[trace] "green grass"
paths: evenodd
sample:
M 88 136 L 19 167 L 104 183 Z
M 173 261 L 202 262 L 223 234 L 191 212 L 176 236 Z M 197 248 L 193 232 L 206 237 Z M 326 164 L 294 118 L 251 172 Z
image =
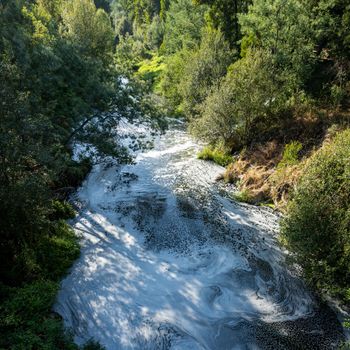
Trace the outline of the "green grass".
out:
M 233 199 L 239 202 L 247 203 L 249 204 L 253 204 L 253 200 L 248 191 L 244 190 L 237 192 L 232 195 Z
M 225 167 L 230 163 L 232 162 L 232 156 L 229 155 L 221 150 L 209 147 L 205 147 L 202 151 L 199 152 L 197 156 L 199 159 L 212 161 L 224 167 Z
M 267 207 L 272 209 L 275 210 L 276 208 L 275 204 L 271 203 L 262 202 L 264 203 L 259 203 L 259 206 L 263 207 Z
M 303 147 L 301 143 L 297 141 L 293 141 L 290 143 L 285 145 L 282 158 L 277 167 L 279 169 L 283 168 L 287 166 L 292 166 L 298 164 L 299 160 L 299 154 Z

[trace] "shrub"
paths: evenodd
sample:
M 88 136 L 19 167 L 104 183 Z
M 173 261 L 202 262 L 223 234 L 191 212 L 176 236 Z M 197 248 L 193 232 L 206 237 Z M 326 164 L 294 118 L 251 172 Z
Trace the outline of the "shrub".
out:
M 232 160 L 232 156 L 229 155 L 223 151 L 220 150 L 216 148 L 206 147 L 202 150 L 202 151 L 198 153 L 198 158 L 204 160 L 209 160 L 214 162 L 224 167 L 228 165 Z
M 350 302 L 349 294 L 350 290 L 350 151 L 350 128 L 336 135 L 332 142 L 326 144 L 311 156 L 306 163 L 292 199 L 287 208 L 287 215 L 282 223 L 282 236 L 291 250 L 295 252 L 297 261 L 302 265 L 306 278 L 313 285 L 332 294 L 339 296 L 345 301 Z
M 227 167 L 224 174 L 223 173 L 223 178 L 226 183 L 232 183 L 232 184 L 236 183 L 239 179 L 239 177 L 240 173 L 238 173 L 237 168 L 237 161 L 239 162 L 239 166 L 242 163 L 240 159 L 239 159 L 234 163 L 230 163 Z
M 37 281 L 19 288 L 12 288 L 7 298 L 0 306 L 0 329 L 1 333 L 0 342 L 0 348 L 13 349 L 24 349 L 28 350 L 35 349 L 63 349 L 72 350 L 78 348 L 71 341 L 71 337 L 64 332 L 63 325 L 60 319 L 50 314 L 52 305 L 58 288 L 58 284 L 50 281 Z
M 54 200 L 52 203 L 52 208 L 53 212 L 51 213 L 50 218 L 51 220 L 66 219 L 71 219 L 75 217 L 75 212 L 71 205 L 67 202 L 66 201 L 62 201 Z
M 53 223 L 51 230 L 53 232 L 49 235 L 42 237 L 36 250 L 37 260 L 40 266 L 42 274 L 46 277 L 56 281 L 60 279 L 66 272 L 77 258 L 79 257 L 80 251 L 77 238 L 71 227 L 63 220 Z

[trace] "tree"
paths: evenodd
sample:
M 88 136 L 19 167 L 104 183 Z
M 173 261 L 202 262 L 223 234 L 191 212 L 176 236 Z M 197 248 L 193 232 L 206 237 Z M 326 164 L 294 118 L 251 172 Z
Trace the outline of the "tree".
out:
M 111 15 L 113 22 L 117 39 L 117 45 L 124 36 L 133 34 L 133 22 L 134 18 L 133 3 L 131 0 L 114 0 L 111 4 Z
M 107 13 L 109 13 L 111 11 L 110 2 L 112 1 L 108 0 L 94 0 L 95 5 L 97 9 L 101 8 Z
M 152 20 L 152 21 L 148 27 L 147 32 L 147 43 L 150 48 L 154 50 L 158 49 L 161 45 L 163 41 L 164 31 L 164 23 L 158 15 L 155 15 Z
M 63 29 L 66 34 L 66 36 L 72 40 L 74 44 L 80 46 L 86 54 L 92 57 L 99 57 L 103 58 L 111 52 L 114 38 L 113 31 L 109 17 L 103 9 L 96 9 L 93 0 L 74 0 L 64 2 L 62 14 Z
M 238 61 L 231 66 L 227 75 L 221 82 L 203 102 L 200 106 L 200 117 L 192 122 L 191 129 L 194 134 L 212 144 L 223 144 L 232 151 L 250 143 L 254 139 L 258 137 L 257 133 L 261 133 L 272 126 L 278 115 L 285 105 L 287 97 L 277 76 L 278 72 L 273 67 L 271 53 L 264 51 L 258 50 L 249 52 L 245 58 Z
M 302 1 L 296 0 L 255 0 L 253 5 L 249 6 L 249 13 L 239 15 L 239 22 L 241 26 L 241 30 L 244 37 L 242 41 L 243 56 L 247 47 L 261 48 L 272 53 L 276 64 L 294 74 L 294 79 L 296 84 L 301 85 L 307 80 L 312 69 L 315 57 L 314 53 L 315 33 L 312 29 L 312 19 L 308 8 Z
M 350 55 L 350 36 L 349 32 L 350 22 L 350 6 L 348 2 L 344 0 L 335 0 L 329 1 L 324 0 L 320 1 L 312 1 L 309 5 L 313 20 L 313 27 L 316 33 L 316 47 L 319 58 L 319 62 L 309 83 L 314 94 L 322 100 L 331 103 L 333 108 L 337 108 L 347 104 L 347 99 L 349 95 L 349 87 L 350 67 L 349 63 Z
M 238 19 L 239 14 L 246 13 L 248 9 L 248 5 L 253 1 L 250 0 L 196 0 L 196 4 L 205 4 L 209 5 L 209 9 L 207 18 L 209 25 L 216 29 L 220 29 L 224 34 L 227 41 L 233 46 L 237 47 L 241 36 L 240 27 Z
M 137 25 L 148 24 L 150 24 L 154 15 L 159 15 L 160 11 L 160 0 L 133 0 L 133 5 L 134 19 Z
M 200 42 L 202 34 L 202 29 L 205 24 L 204 15 L 206 8 L 205 6 L 198 7 L 193 4 L 191 0 L 175 0 L 170 3 L 170 6 L 166 16 L 164 41 L 161 50 L 168 55 L 175 53 L 180 50 L 184 49 L 186 50 L 195 48 Z
M 229 45 L 225 40 L 223 35 L 220 31 L 212 30 L 208 30 L 204 34 L 198 50 L 192 52 L 186 60 L 186 64 L 183 70 L 183 74 L 178 88 L 182 98 L 183 109 L 187 117 L 192 118 L 196 117 L 198 113 L 197 106 L 202 103 L 211 90 L 226 73 L 228 67 L 234 58 L 234 52 L 230 49 Z

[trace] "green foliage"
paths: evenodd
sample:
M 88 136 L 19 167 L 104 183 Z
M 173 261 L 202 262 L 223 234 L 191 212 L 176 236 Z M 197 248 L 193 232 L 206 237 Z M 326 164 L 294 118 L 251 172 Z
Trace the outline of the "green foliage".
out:
M 73 343 L 72 336 L 64 330 L 62 321 L 58 315 L 52 313 L 51 309 L 59 286 L 58 283 L 47 280 L 40 280 L 35 282 L 25 285 L 20 288 L 3 288 L 3 299 L 0 305 L 0 329 L 2 337 L 0 339 L 0 347 L 4 349 L 18 350 L 22 349 L 35 350 L 53 350 L 57 349 L 76 350 L 80 348 Z M 92 341 L 86 344 L 82 349 L 104 349 L 96 343 Z
M 255 0 L 249 8 L 248 13 L 239 16 L 242 34 L 248 38 L 252 46 L 266 50 L 272 53 L 274 61 L 278 67 L 288 67 L 289 74 L 293 75 L 294 84 L 302 84 L 310 74 L 314 57 L 315 33 L 312 29 L 312 20 L 310 16 L 310 10 L 306 4 L 302 1 L 296 0 Z M 245 39 L 245 46 L 247 43 L 247 39 Z
M 183 114 L 183 109 L 181 105 L 182 97 L 180 93 L 179 88 L 184 76 L 184 69 L 189 56 L 190 56 L 190 52 L 185 50 L 181 50 L 174 54 L 165 58 L 165 66 L 162 74 L 161 75 L 160 85 L 161 94 L 167 99 L 167 103 L 171 110 L 175 114 Z
M 129 160 L 123 148 L 115 143 L 114 131 L 118 122 L 111 117 L 91 118 L 94 112 L 115 104 L 122 116 L 153 115 L 158 100 L 149 91 L 149 86 L 167 100 L 170 112 L 188 116 L 192 133 L 213 145 L 212 149 L 205 149 L 200 156 L 225 165 L 230 159 L 220 148 L 234 151 L 259 140 L 285 134 L 284 123 L 292 115 L 303 117 L 305 101 L 313 100 L 321 109 L 328 104 L 337 111 L 346 106 L 349 97 L 350 7 L 346 0 L 257 0 L 253 1 L 199 0 L 196 5 L 190 0 L 38 0 L 4 0 L 0 6 L 0 82 L 0 127 L 0 297 L 3 302 L 0 307 L 1 347 L 17 349 L 78 349 L 63 331 L 62 322 L 50 313 L 50 308 L 59 280 L 79 254 L 77 241 L 72 231 L 63 220 L 74 216 L 73 210 L 64 200 L 71 189 L 79 185 L 91 168 L 90 160 L 72 161 L 71 142 L 77 140 L 93 145 L 101 155 L 111 155 L 123 161 Z M 313 156 L 307 165 L 284 223 L 284 236 L 291 249 L 295 251 L 308 279 L 316 285 L 349 299 L 349 159 L 349 133 L 345 132 Z M 302 144 L 292 143 L 286 146 L 280 168 L 296 164 Z M 132 79 L 126 87 L 120 88 L 117 71 L 124 76 L 141 78 L 137 84 Z M 235 198 L 247 202 L 252 202 L 249 192 L 241 192 Z M 92 341 L 85 349 L 98 349 L 99 345 Z M 240 46 L 242 59 L 230 48 Z M 129 95 L 138 96 L 133 102 Z
M 50 281 L 38 281 L 34 283 L 26 285 L 21 288 L 11 290 L 11 297 L 1 306 L 3 310 L 1 322 L 3 326 L 20 326 L 32 320 L 32 318 L 40 318 L 41 315 L 49 313 L 58 288 L 58 284 Z
M 317 38 L 320 46 L 320 50 L 326 48 L 331 50 L 333 54 L 337 57 L 349 58 L 350 46 L 350 35 L 348 30 L 350 23 L 350 8 L 349 3 L 345 0 L 322 0 L 320 1 L 311 1 L 315 28 L 317 28 Z
M 348 350 L 350 349 L 350 345 L 347 341 L 346 343 L 342 344 L 339 346 L 339 350 Z
M 110 5 L 110 1 L 108 0 L 94 0 L 94 5 L 95 3 L 96 8 L 101 8 L 107 13 L 109 13 L 111 10 Z
M 50 314 L 52 305 L 58 288 L 58 284 L 50 281 L 38 281 L 27 285 L 21 288 L 11 289 L 9 294 L 0 307 L 0 327 L 2 336 L 0 340 L 0 347 L 8 349 L 58 349 L 62 348 L 67 349 L 76 349 L 77 347 L 73 345 L 69 336 L 65 335 L 62 324 L 60 319 Z
M 348 87 L 349 84 L 344 85 L 346 86 L 339 85 L 335 83 L 336 84 L 331 85 L 330 90 L 330 100 L 334 107 L 337 107 L 343 104 L 346 100 L 349 86 Z
M 274 68 L 271 62 L 271 54 L 260 50 L 258 51 L 251 51 L 245 58 L 238 61 L 231 66 L 228 74 L 204 101 L 200 107 L 200 118 L 192 123 L 192 130 L 195 135 L 211 143 L 222 143 L 227 147 L 233 150 L 236 150 L 245 145 L 249 144 L 252 140 L 260 132 L 266 132 L 267 127 L 272 125 L 281 112 L 285 107 L 287 96 L 286 92 L 280 87 L 279 77 L 274 75 Z
M 300 142 L 296 141 L 292 141 L 291 143 L 285 145 L 285 147 L 283 153 L 282 158 L 278 165 L 278 168 L 281 168 L 298 164 L 299 156 L 299 154 L 302 149 L 302 145 Z
M 41 238 L 35 250 L 36 259 L 40 269 L 40 275 L 55 281 L 60 279 L 66 272 L 72 264 L 79 256 L 80 251 L 76 237 L 73 231 L 64 220 L 59 220 L 52 225 L 50 234 Z
M 111 55 L 113 35 L 109 18 L 103 10 L 97 10 L 92 2 L 86 1 L 41 0 L 33 1 L 3 1 L 0 6 L 0 113 L 0 277 L 2 286 L 0 320 L 1 333 L 0 348 L 13 349 L 77 349 L 69 337 L 65 335 L 61 320 L 49 313 L 57 288 L 56 284 L 79 255 L 79 246 L 74 233 L 64 220 L 74 217 L 74 211 L 64 200 L 71 189 L 80 184 L 91 166 L 89 160 L 73 161 L 71 146 L 72 134 L 76 138 L 82 134 L 80 127 L 93 110 L 106 107 L 112 100 L 112 95 L 116 93 L 115 72 L 107 61 Z
M 153 86 L 152 91 L 156 91 L 155 92 L 159 91 L 159 85 L 160 75 L 164 69 L 165 65 L 163 62 L 163 58 L 164 57 L 155 55 L 150 59 L 144 60 L 139 63 L 139 68 L 137 74 L 140 78 L 146 81 Z
M 133 32 L 133 20 L 134 14 L 132 10 L 133 2 L 129 0 L 114 0 L 111 4 L 111 15 L 114 25 L 116 33 L 119 39 L 120 39 L 126 35 L 131 35 Z
M 145 53 L 145 48 L 141 41 L 142 40 L 134 40 L 136 39 L 128 34 L 120 38 L 120 41 L 117 47 L 115 55 L 115 62 L 117 67 L 119 71 L 127 76 L 131 76 L 138 68 L 139 63 L 144 59 Z
M 97 9 L 93 1 L 94 0 L 74 0 L 64 2 L 62 13 L 63 30 L 69 38 L 85 52 L 89 55 L 103 58 L 112 51 L 113 37 L 113 31 L 109 17 L 103 9 Z
M 350 191 L 350 164 L 349 160 L 350 150 L 350 130 L 348 129 L 337 135 L 333 141 L 325 145 L 308 160 L 292 200 L 289 204 L 287 215 L 282 224 L 282 234 L 288 245 L 296 254 L 297 260 L 302 266 L 308 281 L 317 287 L 342 297 L 344 301 L 349 302 L 350 276 L 350 209 L 349 205 Z
M 166 16 L 164 40 L 161 49 L 165 54 L 170 55 L 182 50 L 190 50 L 195 49 L 201 40 L 202 33 L 202 29 L 205 23 L 204 18 L 206 7 L 200 6 L 201 7 L 195 6 L 191 0 L 175 0 L 170 3 L 170 6 Z
M 212 161 L 224 167 L 228 165 L 232 160 L 232 156 L 229 155 L 223 151 L 216 148 L 206 147 L 201 151 L 199 152 L 197 156 L 199 159 L 208 160 Z
M 213 85 L 217 84 L 222 76 L 226 75 L 227 69 L 233 58 L 233 53 L 230 49 L 228 43 L 224 40 L 223 36 L 220 32 L 209 30 L 204 33 L 199 48 L 191 51 L 183 50 L 178 51 L 176 55 L 171 56 L 165 61 L 166 65 L 160 86 L 164 95 L 169 98 L 173 105 L 177 105 L 177 109 L 183 112 L 189 118 L 193 118 L 198 114 L 197 107 L 206 97 L 209 93 Z
M 156 15 L 157 16 L 154 16 L 151 23 L 148 27 L 146 36 L 147 38 L 147 43 L 150 48 L 154 50 L 158 49 L 161 45 L 163 41 L 163 37 L 165 30 L 165 28 L 163 20 L 161 20 L 160 16 Z
M 90 158 L 84 158 L 79 161 L 75 161 L 70 159 L 65 162 L 65 166 L 61 168 L 55 180 L 54 187 L 57 188 L 57 191 L 64 195 L 68 192 L 74 188 L 78 187 L 82 182 L 90 171 L 92 166 Z
M 136 24 L 150 24 L 151 22 L 152 17 L 160 12 L 160 1 L 150 0 L 133 0 L 133 6 L 134 16 Z
M 193 52 L 188 59 L 184 68 L 182 79 L 179 86 L 179 90 L 182 96 L 182 103 L 185 114 L 189 117 L 195 117 L 197 113 L 197 106 L 202 103 L 211 90 L 213 86 L 217 85 L 221 77 L 225 75 L 228 67 L 232 61 L 233 57 L 233 53 L 230 49 L 221 32 L 209 30 L 203 36 L 199 49 Z
M 88 341 L 83 347 L 82 350 L 104 350 L 105 348 L 103 347 L 97 342 L 93 340 Z
M 66 220 L 71 219 L 75 217 L 75 212 L 71 205 L 67 202 L 66 201 L 62 202 L 57 200 L 52 201 L 52 206 L 53 212 L 50 216 L 51 220 L 64 219 Z
M 196 0 L 196 3 L 201 4 L 209 4 L 209 10 L 207 14 L 207 20 L 209 25 L 214 28 L 219 29 L 223 32 L 227 40 L 233 45 L 237 45 L 241 37 L 240 27 L 238 18 L 240 13 L 246 13 L 248 9 L 248 5 L 253 1 L 249 0 L 230 0 L 232 1 L 224 0 Z
M 348 318 L 344 323 L 344 327 L 349 329 L 350 327 L 350 321 Z
M 237 192 L 233 195 L 233 199 L 239 202 L 251 204 L 255 203 L 254 202 L 254 201 L 250 194 L 248 190 L 243 190 L 238 192 Z

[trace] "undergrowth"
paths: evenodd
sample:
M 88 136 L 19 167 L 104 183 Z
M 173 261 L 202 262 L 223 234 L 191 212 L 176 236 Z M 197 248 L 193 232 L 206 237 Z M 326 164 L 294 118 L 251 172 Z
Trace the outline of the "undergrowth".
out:
M 199 159 L 212 161 L 220 165 L 225 167 L 226 166 L 231 162 L 232 162 L 232 156 L 229 155 L 223 151 L 220 150 L 216 148 L 206 147 L 201 151 L 199 152 L 197 156 Z
M 238 192 L 237 192 L 233 194 L 233 199 L 239 202 L 247 203 L 249 204 L 253 204 L 254 202 L 253 198 L 247 190 L 243 190 Z
M 103 349 L 100 345 L 92 340 L 82 347 L 77 346 L 73 341 L 73 336 L 69 331 L 65 330 L 60 316 L 52 312 L 52 308 L 59 286 L 60 280 L 80 254 L 78 240 L 72 229 L 65 221 L 75 216 L 74 210 L 67 202 L 55 200 L 52 204 L 52 208 L 50 229 L 47 233 L 43 233 L 39 241 L 35 243 L 35 250 L 30 247 L 24 248 L 17 262 L 18 266 L 14 266 L 11 272 L 16 277 L 16 269 L 28 271 L 23 283 L 15 286 L 0 283 L 0 349 L 22 350 L 53 350 L 57 349 L 74 350 L 82 349 L 87 350 L 96 350 Z

